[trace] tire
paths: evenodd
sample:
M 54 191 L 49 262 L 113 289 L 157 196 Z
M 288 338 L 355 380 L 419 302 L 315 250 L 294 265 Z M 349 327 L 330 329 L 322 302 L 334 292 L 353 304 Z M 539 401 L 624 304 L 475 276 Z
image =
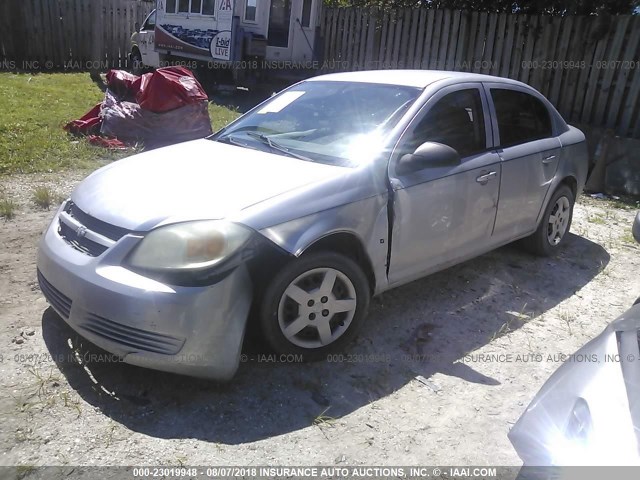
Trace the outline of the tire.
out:
M 142 75 L 144 72 L 144 66 L 141 54 L 137 48 L 131 51 L 131 70 L 132 74 L 137 75 Z
M 305 361 L 315 361 L 325 359 L 327 355 L 341 350 L 353 339 L 364 321 L 370 301 L 370 290 L 368 280 L 360 267 L 353 261 L 343 255 L 327 252 L 319 252 L 309 254 L 286 264 L 269 283 L 260 300 L 259 321 L 262 333 L 269 346 L 277 353 L 301 355 Z
M 575 200 L 571 189 L 565 185 L 561 185 L 553 194 L 546 208 L 540 224 L 536 232 L 523 240 L 523 244 L 526 249 L 535 254 L 541 256 L 550 256 L 556 253 L 564 243 L 571 225 Z

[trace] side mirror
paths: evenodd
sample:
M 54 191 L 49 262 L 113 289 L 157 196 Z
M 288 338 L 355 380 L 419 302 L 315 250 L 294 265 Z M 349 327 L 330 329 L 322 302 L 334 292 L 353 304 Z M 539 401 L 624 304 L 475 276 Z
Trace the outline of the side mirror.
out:
M 134 26 L 135 30 L 135 31 L 139 33 L 141 31 L 141 27 L 139 22 L 135 22 Z
M 633 224 L 632 233 L 636 241 L 640 243 L 640 211 L 636 216 Z
M 451 167 L 459 165 L 461 161 L 460 156 L 456 150 L 444 144 L 433 142 L 426 142 L 419 146 L 413 154 L 405 154 L 399 161 L 396 167 L 396 173 L 399 175 L 407 175 L 426 168 L 434 168 L 451 166 Z

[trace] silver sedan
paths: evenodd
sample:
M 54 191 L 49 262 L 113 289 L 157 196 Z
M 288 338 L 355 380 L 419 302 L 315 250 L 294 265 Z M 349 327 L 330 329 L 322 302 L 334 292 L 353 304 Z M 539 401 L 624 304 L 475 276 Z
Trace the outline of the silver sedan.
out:
M 132 364 L 208 378 L 230 379 L 237 370 L 248 318 L 254 319 L 271 350 L 314 360 L 344 348 L 364 322 L 371 296 L 517 240 L 536 254 L 550 255 L 562 246 L 570 227 L 574 202 L 585 182 L 588 162 L 584 134 L 568 124 L 540 93 L 517 81 L 469 73 L 393 70 L 325 75 L 301 82 L 274 96 L 211 137 L 143 153 L 104 167 L 86 178 L 60 208 L 40 242 L 37 278 L 51 306 L 81 335 Z

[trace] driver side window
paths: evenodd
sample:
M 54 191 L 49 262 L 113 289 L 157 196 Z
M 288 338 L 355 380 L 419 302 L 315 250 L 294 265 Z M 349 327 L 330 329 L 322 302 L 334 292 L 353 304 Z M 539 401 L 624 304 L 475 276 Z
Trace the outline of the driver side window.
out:
M 484 117 L 480 92 L 477 88 L 470 88 L 449 93 L 437 101 L 410 130 L 406 135 L 401 148 L 401 154 L 413 153 L 417 147 L 426 142 L 438 142 L 449 146 L 456 150 L 462 158 L 481 152 L 486 150 L 486 141 Z
M 155 29 L 156 21 L 156 12 L 154 11 L 147 19 L 142 29 L 144 31 L 148 31 L 153 30 Z

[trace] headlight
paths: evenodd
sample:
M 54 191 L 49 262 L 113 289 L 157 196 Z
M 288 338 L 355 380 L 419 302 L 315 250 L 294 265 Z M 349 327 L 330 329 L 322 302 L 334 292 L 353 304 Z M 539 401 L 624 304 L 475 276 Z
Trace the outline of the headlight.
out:
M 586 401 L 582 398 L 578 398 L 573 407 L 567 420 L 564 430 L 555 430 L 555 434 L 551 436 L 551 440 L 548 448 L 549 453 L 552 457 L 552 464 L 557 466 L 578 465 L 587 465 L 594 461 L 598 453 L 593 451 L 593 444 L 592 429 L 593 431 L 592 419 L 589 407 Z
M 565 429 L 565 436 L 572 441 L 585 445 L 587 444 L 592 434 L 593 427 L 592 423 L 592 419 L 589 407 L 586 401 L 582 398 L 578 398 L 572 410 Z
M 224 221 L 196 221 L 170 225 L 158 228 L 148 233 L 126 261 L 131 267 L 145 270 L 164 271 L 186 271 L 207 269 L 218 264 L 242 247 L 251 238 L 251 230 L 236 224 Z
M 578 398 L 567 421 L 564 431 L 551 440 L 547 446 L 547 450 L 552 456 L 552 465 L 559 466 L 638 465 L 640 461 L 637 451 L 637 443 L 632 425 L 627 425 L 628 417 L 623 419 L 618 415 L 622 410 L 614 402 L 610 402 L 605 417 L 596 431 L 590 408 L 585 399 Z

